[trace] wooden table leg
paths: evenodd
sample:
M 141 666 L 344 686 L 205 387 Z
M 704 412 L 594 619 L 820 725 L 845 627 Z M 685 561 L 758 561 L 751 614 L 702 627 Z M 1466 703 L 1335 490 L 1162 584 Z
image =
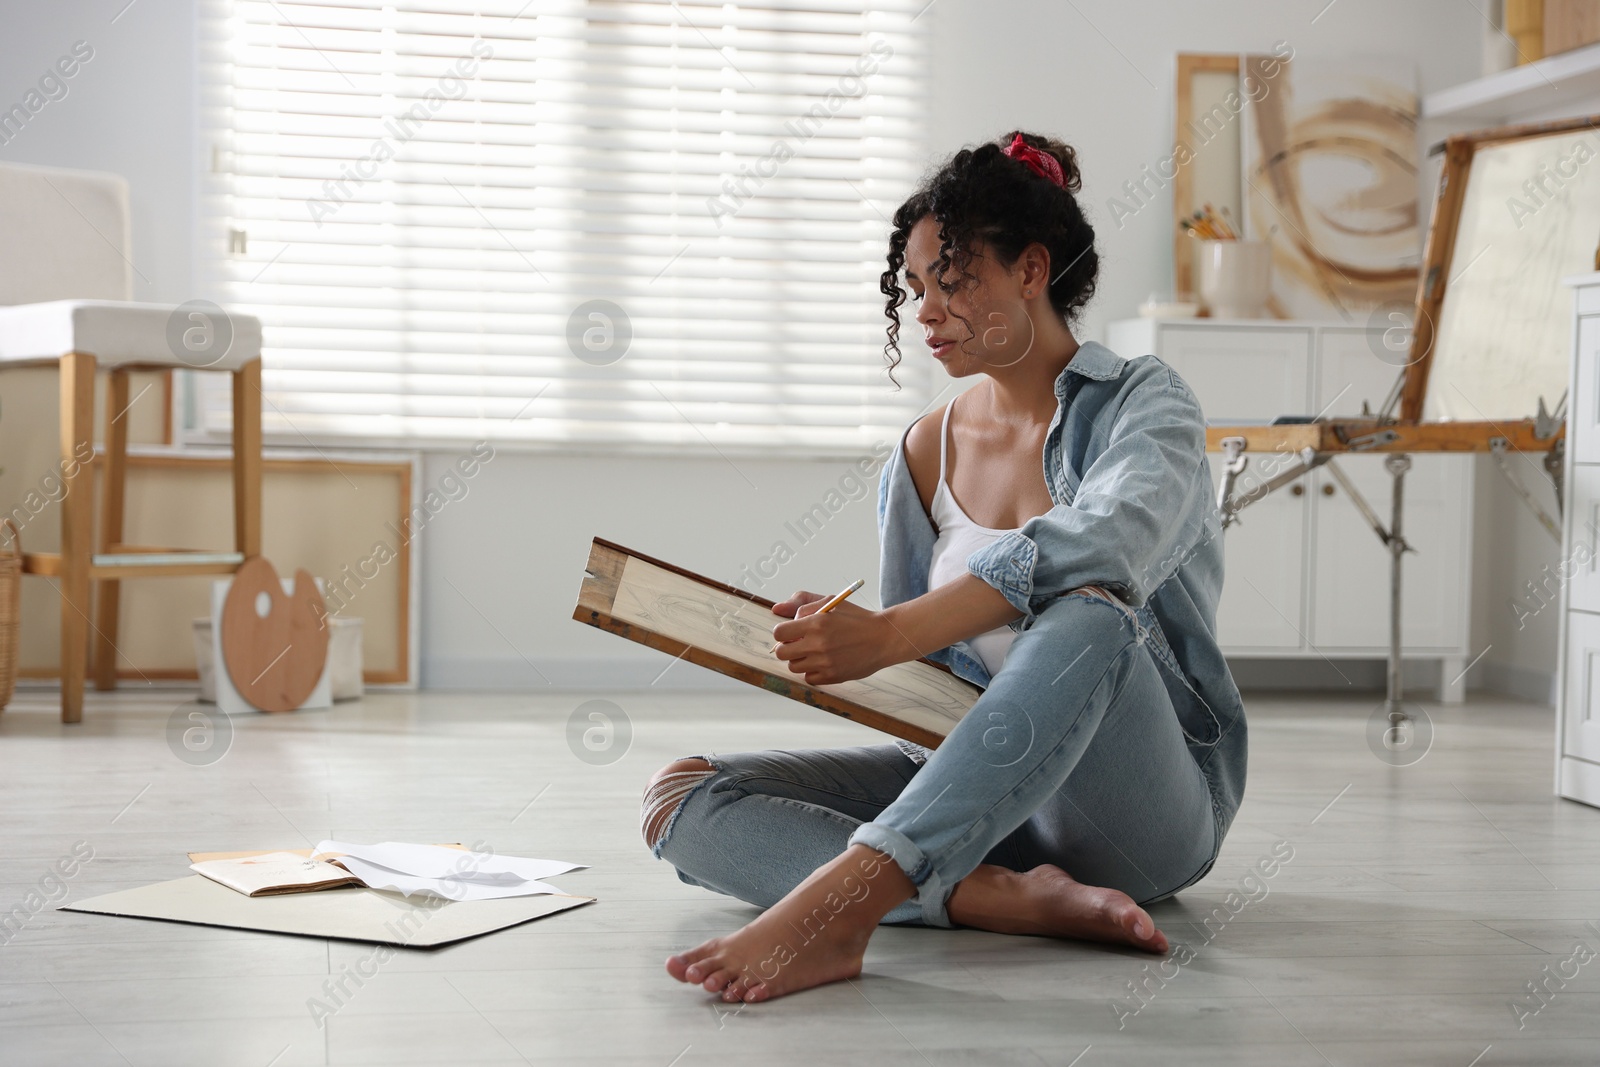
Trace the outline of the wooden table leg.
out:
M 124 541 L 124 511 L 128 421 L 125 416 L 129 403 L 130 371 L 118 367 L 110 372 L 108 381 L 105 435 L 106 461 L 103 472 L 98 550 L 105 553 Z M 95 604 L 96 632 L 94 639 L 94 683 L 97 690 L 112 690 L 117 687 L 116 665 L 120 615 L 120 579 L 110 578 L 97 581 Z
M 61 500 L 61 569 L 60 573 L 61 611 L 61 713 L 63 723 L 81 722 L 87 663 L 93 529 L 92 469 L 83 458 L 92 454 L 96 358 L 90 354 L 70 353 L 62 357 L 60 364 L 60 440 L 64 494 Z
M 256 357 L 233 372 L 232 390 L 233 412 L 232 447 L 236 550 L 248 558 L 261 554 L 262 490 L 262 418 L 261 361 Z

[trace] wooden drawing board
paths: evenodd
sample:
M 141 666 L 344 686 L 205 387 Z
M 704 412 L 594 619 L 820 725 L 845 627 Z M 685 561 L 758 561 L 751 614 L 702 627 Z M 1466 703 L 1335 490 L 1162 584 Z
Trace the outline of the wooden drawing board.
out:
M 820 687 L 808 685 L 771 653 L 773 626 L 784 619 L 771 611 L 774 602 L 595 537 L 574 614 L 576 620 L 684 659 L 760 688 L 927 747 L 936 747 L 982 694 L 980 689 L 927 659 L 897 664 L 863 679 Z
M 1412 341 L 1401 404 L 1401 420 L 1413 421 L 1458 411 L 1486 418 L 1532 414 L 1533 403 L 1518 379 L 1533 379 L 1543 392 L 1558 393 L 1566 382 L 1571 298 L 1559 288 L 1559 277 L 1589 270 L 1600 235 L 1600 171 L 1584 166 L 1600 116 L 1587 116 L 1552 122 L 1500 127 L 1449 137 L 1440 148 L 1444 156 L 1417 295 Z M 1520 410 L 1481 410 L 1503 393 L 1519 401 Z M 1450 376 L 1430 389 L 1430 377 L 1436 368 Z

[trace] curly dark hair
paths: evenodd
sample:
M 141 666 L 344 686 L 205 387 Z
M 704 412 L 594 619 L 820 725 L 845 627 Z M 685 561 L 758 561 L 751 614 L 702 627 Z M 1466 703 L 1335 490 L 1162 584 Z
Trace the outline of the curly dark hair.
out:
M 1094 233 L 1074 195 L 1082 188 L 1075 150 L 1059 140 L 1015 130 L 995 142 L 960 150 L 935 170 L 895 212 L 887 253 L 887 266 L 879 280 L 889 324 L 884 348 L 890 380 L 901 359 L 898 341 L 901 325 L 898 309 L 908 298 L 900 282 L 910 230 L 922 219 L 931 216 L 939 229 L 941 244 L 936 269 L 940 288 L 948 294 L 975 280 L 969 268 L 979 241 L 1006 266 L 1011 266 L 1030 243 L 1039 242 L 1048 249 L 1053 275 L 1048 288 L 1050 303 L 1068 322 L 1075 321 L 1095 292 L 1099 261 L 1094 246 Z M 1019 134 L 1024 142 L 1059 161 L 1065 181 L 1064 189 L 1001 151 Z

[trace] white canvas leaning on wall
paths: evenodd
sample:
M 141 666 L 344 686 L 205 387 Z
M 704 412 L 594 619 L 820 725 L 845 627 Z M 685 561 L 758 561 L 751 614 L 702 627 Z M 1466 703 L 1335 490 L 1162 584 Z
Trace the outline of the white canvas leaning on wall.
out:
M 1293 58 L 1271 79 L 1259 65 L 1276 61 L 1271 56 L 1245 56 L 1241 74 L 1259 77 L 1273 88 L 1246 103 L 1241 140 L 1245 236 L 1268 241 L 1272 249 L 1273 281 L 1272 313 L 1279 318 L 1365 322 L 1375 307 L 1414 299 L 1423 241 L 1419 220 L 1416 67 L 1409 62 L 1368 56 L 1329 60 Z
M 1423 409 L 1424 420 L 1472 420 L 1525 418 L 1535 415 L 1540 398 L 1553 411 L 1566 389 L 1572 330 L 1572 292 L 1560 283 L 1563 277 L 1593 270 L 1600 225 L 1600 135 L 1591 129 L 1484 146 L 1476 151 L 1470 168 L 1435 339 L 1429 386 Z

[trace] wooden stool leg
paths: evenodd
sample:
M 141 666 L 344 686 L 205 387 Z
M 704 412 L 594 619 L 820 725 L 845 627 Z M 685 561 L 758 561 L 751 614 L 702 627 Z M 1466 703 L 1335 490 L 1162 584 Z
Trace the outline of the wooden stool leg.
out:
M 63 723 L 81 722 L 87 663 L 93 529 L 92 469 L 84 458 L 92 455 L 94 402 L 95 356 L 72 352 L 62 357 L 60 365 L 60 437 L 64 494 L 60 502 L 61 514 L 61 703 Z
M 262 420 L 261 363 L 258 357 L 246 363 L 233 373 L 232 391 L 233 411 L 232 450 L 236 549 L 247 558 L 261 554 L 262 490 Z
M 105 434 L 106 462 L 103 473 L 98 551 L 106 553 L 124 541 L 124 509 L 128 422 L 126 411 L 129 405 L 129 370 L 118 368 L 110 372 L 108 385 Z M 94 682 L 96 689 L 104 691 L 116 689 L 116 663 L 120 613 L 120 579 L 110 578 L 96 581 L 96 633 L 94 639 Z

